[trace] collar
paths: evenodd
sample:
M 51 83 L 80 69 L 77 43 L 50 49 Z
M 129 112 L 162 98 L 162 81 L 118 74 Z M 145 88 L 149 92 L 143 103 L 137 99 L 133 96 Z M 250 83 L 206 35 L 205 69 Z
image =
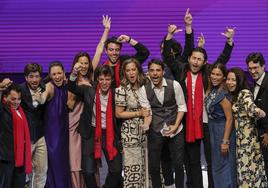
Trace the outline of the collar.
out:
M 30 93 L 33 94 L 37 92 L 37 90 L 33 90 L 28 86 Z
M 261 85 L 265 76 L 265 71 L 262 75 L 256 82 L 257 85 Z
M 163 76 L 162 83 L 162 87 L 167 87 L 167 83 L 165 78 Z M 156 89 L 154 88 L 158 89 L 157 88 L 151 81 L 151 85 L 152 89 Z
M 109 90 L 107 94 L 105 95 L 102 94 L 100 89 L 99 88 L 99 93 L 101 98 L 105 99 L 108 98 L 110 90 Z
M 119 62 L 119 57 L 116 62 L 112 62 L 108 57 L 108 65 L 111 67 L 115 67 Z

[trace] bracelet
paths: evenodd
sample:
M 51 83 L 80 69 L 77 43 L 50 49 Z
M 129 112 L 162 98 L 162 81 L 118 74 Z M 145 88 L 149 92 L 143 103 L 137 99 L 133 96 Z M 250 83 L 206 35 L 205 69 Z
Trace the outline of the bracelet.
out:
M 229 145 L 230 143 L 230 141 L 228 140 L 223 139 L 222 142 L 222 144 L 226 144 Z
M 128 42 L 129 44 L 132 38 L 130 36 Z

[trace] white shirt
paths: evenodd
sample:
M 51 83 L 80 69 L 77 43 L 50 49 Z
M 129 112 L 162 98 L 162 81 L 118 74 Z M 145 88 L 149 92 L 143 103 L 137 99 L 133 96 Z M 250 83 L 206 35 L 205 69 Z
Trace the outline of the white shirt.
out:
M 101 110 L 101 115 L 102 129 L 106 129 L 106 114 L 107 106 L 109 94 L 108 92 L 107 95 L 102 95 L 100 92 L 100 96 Z M 96 95 L 94 99 L 93 109 L 92 118 L 91 125 L 94 127 L 96 127 Z
M 18 116 L 22 119 L 22 117 L 18 109 L 15 109 L 16 112 Z
M 174 80 L 173 83 L 174 90 L 176 103 L 178 107 L 177 112 L 187 112 L 187 107 L 186 105 L 183 91 L 180 85 L 177 81 Z M 155 87 L 153 83 L 151 82 L 152 89 L 153 89 L 157 98 L 162 105 L 164 102 L 164 95 L 165 87 L 167 87 L 167 83 L 165 78 L 163 78 L 162 83 L 162 87 L 160 88 Z M 147 96 L 144 85 L 142 86 L 138 95 L 138 96 L 141 101 L 145 101 L 147 100 Z M 180 125 L 177 133 L 179 133 L 183 128 L 182 122 Z
M 259 91 L 260 87 L 260 85 L 261 85 L 263 80 L 265 76 L 265 71 L 260 78 L 256 81 L 256 84 L 254 88 L 254 100 L 255 100 Z
M 32 105 L 36 108 L 39 104 L 39 102 L 35 100 L 33 100 L 32 101 Z M 35 90 L 34 92 L 33 90 L 29 88 L 31 95 L 35 94 Z M 31 98 L 33 99 L 33 97 Z

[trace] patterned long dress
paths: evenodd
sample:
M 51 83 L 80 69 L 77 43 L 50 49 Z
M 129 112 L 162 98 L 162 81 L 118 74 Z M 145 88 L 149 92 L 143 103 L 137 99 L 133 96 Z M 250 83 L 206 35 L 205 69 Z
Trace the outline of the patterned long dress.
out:
M 121 138 L 123 149 L 123 158 L 124 188 L 149 188 L 148 181 L 148 175 L 147 144 L 147 138 L 145 134 L 140 127 L 141 124 L 143 124 L 143 118 L 138 118 L 125 119 L 122 124 L 121 131 Z M 138 101 L 138 96 L 135 90 L 131 89 L 130 84 L 125 87 L 120 86 L 120 87 L 116 89 L 116 93 L 115 97 L 116 105 L 124 107 L 126 111 L 138 111 L 136 110 L 141 107 Z
M 262 154 L 261 155 L 260 143 L 258 139 L 258 135 L 256 121 L 256 112 L 255 114 L 256 105 L 254 104 L 253 95 L 250 91 L 245 89 L 240 92 L 236 101 L 232 107 L 234 116 L 236 131 L 236 152 L 237 174 L 237 178 L 238 186 L 242 188 L 265 188 L 268 186 L 266 176 L 265 177 L 264 160 Z
M 208 124 L 210 136 L 211 146 L 211 153 L 212 169 L 214 184 L 215 188 L 236 188 L 236 162 L 235 155 L 236 157 L 235 150 L 236 145 L 235 142 L 235 130 L 232 131 L 229 139 L 230 141 L 228 154 L 224 155 L 221 151 L 220 147 L 223 139 L 226 120 L 224 112 L 220 104 L 223 99 L 228 97 L 228 93 L 226 90 L 214 88 L 205 99 L 206 108 L 208 113 L 209 121 L 208 119 Z

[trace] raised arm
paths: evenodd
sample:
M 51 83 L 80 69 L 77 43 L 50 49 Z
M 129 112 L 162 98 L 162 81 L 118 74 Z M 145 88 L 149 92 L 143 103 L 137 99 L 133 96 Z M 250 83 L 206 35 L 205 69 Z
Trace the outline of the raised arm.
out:
M 82 68 L 82 67 L 81 63 L 77 62 L 74 66 L 70 75 L 68 85 L 68 90 L 76 95 L 81 96 L 79 97 L 84 97 L 84 90 L 83 88 L 85 87 L 79 86 L 77 85 L 76 82 L 79 72 Z
M 8 78 L 6 78 L 1 81 L 3 82 L 0 82 L 0 91 L 2 91 L 6 89 L 8 87 L 14 82 L 12 81 Z
M 233 46 L 233 39 L 235 32 L 235 28 L 232 28 L 226 27 L 226 31 L 223 33 L 220 34 L 226 37 L 226 42 L 231 46 Z
M 220 34 L 226 37 L 226 42 L 224 48 L 222 52 L 217 59 L 216 62 L 220 62 L 224 64 L 226 64 L 229 60 L 230 59 L 234 44 L 233 42 L 233 38 L 235 33 L 235 28 L 229 28 L 227 27 L 225 32 Z
M 174 38 L 173 40 L 174 34 L 178 33 L 182 31 L 182 29 L 178 28 L 177 27 L 177 26 L 173 24 L 170 24 L 168 25 L 167 34 L 164 40 L 163 45 L 163 49 L 162 54 L 165 60 L 166 59 L 172 58 L 176 59 L 175 58 L 172 47 L 176 41 Z
M 36 93 L 35 98 L 40 104 L 44 104 L 47 101 L 51 100 L 53 98 L 54 94 L 54 86 L 55 85 L 51 84 L 51 82 L 48 82 L 45 86 L 45 91 L 41 93 L 39 92 Z
M 106 40 L 107 40 L 111 25 L 111 16 L 110 18 L 107 14 L 106 16 L 103 16 L 103 21 L 102 19 L 104 30 L 104 31 L 100 40 L 98 44 L 96 49 L 95 54 L 92 61 L 93 70 L 95 70 L 95 69 L 98 65 L 100 61 L 104 46 Z
M 173 35 L 182 31 L 182 29 L 178 28 L 177 27 L 177 26 L 173 24 L 169 24 L 168 27 L 168 32 L 166 36 L 165 40 L 170 40 L 175 36 Z
M 204 48 L 205 44 L 205 38 L 203 34 L 202 32 L 198 38 L 197 43 L 198 41 L 198 47 Z
M 127 35 L 120 35 L 118 38 L 118 42 L 123 43 L 128 43 L 136 50 L 136 54 L 133 57 L 138 60 L 141 64 L 145 62 L 145 61 L 148 57 L 150 54 L 149 50 L 142 44 L 136 40 L 131 37 Z M 130 56 L 121 56 L 122 60 L 126 59 Z
M 186 63 L 189 55 L 194 47 L 194 37 L 192 27 L 192 20 L 193 20 L 189 7 L 186 11 L 184 18 L 185 28 L 185 42 L 184 49 L 182 53 L 183 54 L 179 54 L 181 57 L 183 63 Z M 171 57 L 170 61 L 172 61 L 172 53 L 172 46 L 174 42 L 174 40 L 170 40 L 173 38 L 174 34 L 179 32 L 183 30 L 179 29 L 176 29 L 178 28 L 174 25 L 169 25 L 168 29 L 168 33 L 165 38 L 164 44 L 163 55 L 166 60 L 168 60 L 168 55 L 170 59 Z
M 176 80 L 179 80 L 180 70 L 179 70 L 181 65 L 183 62 L 182 58 L 181 57 L 180 58 L 181 54 L 177 54 L 176 57 L 172 48 L 178 42 L 174 39 L 173 38 L 174 34 L 179 32 L 183 30 L 179 29 L 178 29 L 176 25 L 172 24 L 173 25 L 168 25 L 167 34 L 163 42 L 162 58 L 163 58 L 164 63 L 168 66 L 171 71 L 173 75 Z M 178 43 L 177 45 L 179 45 Z
M 192 22 L 193 20 L 189 7 L 186 11 L 184 18 L 185 28 L 185 44 L 184 49 L 182 55 L 183 62 L 187 62 L 188 58 L 189 57 L 191 53 L 193 48 L 194 48 L 194 36 L 192 26 Z
M 185 64 L 187 63 L 188 57 L 191 53 L 191 52 L 194 47 L 194 37 L 192 27 L 192 16 L 189 9 L 187 9 L 184 17 L 185 27 L 186 32 L 185 33 L 185 44 L 184 49 L 182 54 L 178 54 L 175 56 L 173 52 L 172 47 L 176 42 L 176 40 L 172 39 L 175 33 L 177 33 L 182 30 L 178 29 L 175 25 L 169 25 L 168 28 L 168 33 L 165 38 L 163 46 L 163 54 L 162 52 L 164 62 L 166 63 L 172 72 L 176 80 L 180 81 L 180 76 L 184 69 Z
M 185 27 L 186 33 L 187 34 L 191 34 L 192 32 L 192 23 L 193 19 L 191 13 L 190 14 L 190 10 L 191 9 L 187 8 L 184 18 Z

